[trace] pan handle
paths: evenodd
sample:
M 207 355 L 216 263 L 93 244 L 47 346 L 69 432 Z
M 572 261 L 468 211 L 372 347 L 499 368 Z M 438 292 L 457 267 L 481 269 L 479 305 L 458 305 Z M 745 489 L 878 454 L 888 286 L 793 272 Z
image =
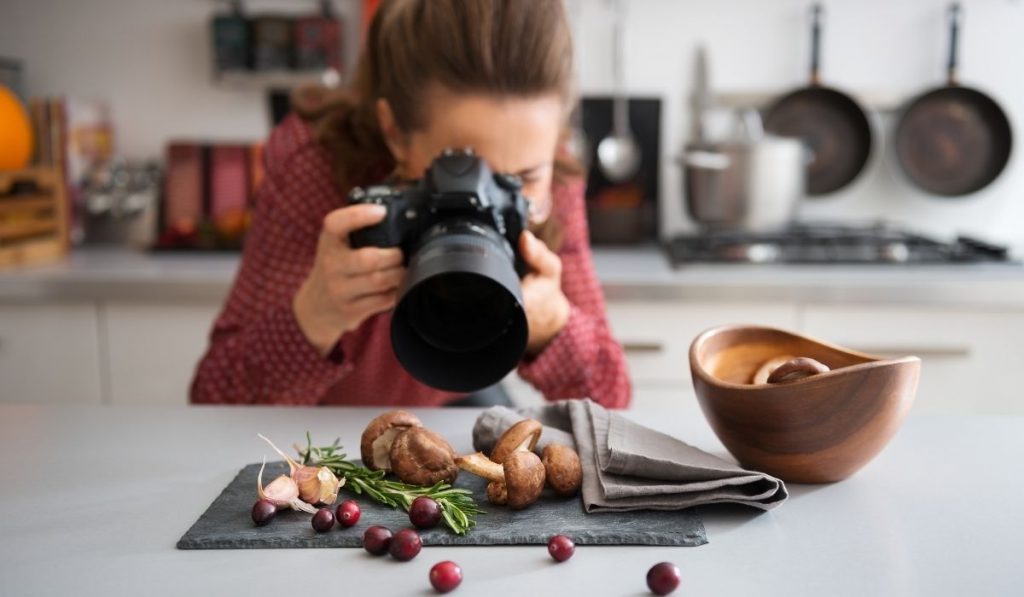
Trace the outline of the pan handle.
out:
M 823 8 L 820 3 L 815 3 L 811 9 L 811 20 L 812 24 L 811 35 L 811 49 L 812 53 L 811 60 L 810 85 L 815 86 L 820 85 L 820 55 L 821 21 Z
M 959 31 L 962 17 L 962 10 L 959 2 L 953 2 L 949 8 L 950 34 L 950 48 L 949 59 L 947 69 L 947 79 L 948 85 L 953 86 L 957 85 L 957 72 Z

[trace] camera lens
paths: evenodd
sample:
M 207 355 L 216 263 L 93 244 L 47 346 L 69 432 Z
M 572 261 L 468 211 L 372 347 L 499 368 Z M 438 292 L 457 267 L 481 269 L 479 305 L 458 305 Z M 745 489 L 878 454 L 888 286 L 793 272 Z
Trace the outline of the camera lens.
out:
M 438 225 L 424 236 L 424 242 L 411 258 L 392 321 L 392 342 L 397 358 L 412 375 L 425 384 L 448 391 L 471 392 L 498 382 L 517 365 L 525 350 L 528 332 L 519 279 L 514 268 L 514 257 L 506 241 L 492 229 L 465 221 L 455 221 Z

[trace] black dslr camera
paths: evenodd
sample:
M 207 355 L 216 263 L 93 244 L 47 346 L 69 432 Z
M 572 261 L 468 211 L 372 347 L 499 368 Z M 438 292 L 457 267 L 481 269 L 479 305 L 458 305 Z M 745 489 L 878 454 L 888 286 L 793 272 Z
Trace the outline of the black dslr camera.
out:
M 391 340 L 397 359 L 410 374 L 429 386 L 452 392 L 471 392 L 498 382 L 518 364 L 526 348 L 528 329 L 519 279 L 528 271 L 519 251 L 519 239 L 527 224 L 529 202 L 522 194 L 518 177 L 494 173 L 470 150 L 447 150 L 434 161 L 425 176 L 408 187 L 375 186 L 353 189 L 349 196 L 350 204 L 380 204 L 387 207 L 387 215 L 379 224 L 355 231 L 350 236 L 351 246 L 401 247 L 409 270 L 400 287 L 391 327 Z

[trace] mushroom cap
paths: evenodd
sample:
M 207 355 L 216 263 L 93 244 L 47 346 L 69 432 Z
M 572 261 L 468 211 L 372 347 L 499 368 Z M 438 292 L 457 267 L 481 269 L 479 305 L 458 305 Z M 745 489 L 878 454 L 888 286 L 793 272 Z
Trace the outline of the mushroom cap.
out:
M 501 464 L 514 452 L 518 450 L 533 451 L 541 435 L 542 425 L 534 419 L 525 419 L 518 422 L 508 429 L 497 441 L 491 454 L 491 461 Z
M 545 470 L 547 483 L 559 496 L 568 497 L 576 494 L 582 483 L 582 468 L 578 454 L 570 447 L 560 444 L 549 444 L 543 449 L 542 460 Z
M 829 367 L 814 359 L 807 357 L 798 357 L 783 363 L 773 370 L 767 379 L 767 383 L 772 384 L 787 383 L 830 371 Z
M 360 448 L 361 456 L 364 466 L 373 470 L 390 470 L 390 464 L 387 460 L 392 443 L 399 433 L 411 427 L 421 427 L 423 423 L 414 415 L 404 410 L 394 410 L 382 414 L 371 420 L 365 429 L 361 437 Z M 375 443 L 380 439 L 384 445 L 378 445 L 375 458 Z M 376 462 L 381 459 L 385 462 Z
M 512 453 L 505 461 L 503 465 L 507 495 L 507 505 L 512 509 L 521 509 L 527 507 L 538 499 L 544 486 L 545 478 L 545 472 L 543 464 L 538 456 L 532 452 L 521 450 Z
M 496 505 L 507 505 L 507 487 L 503 482 L 493 481 L 486 486 L 486 494 L 489 502 Z
M 453 483 L 458 473 L 458 467 L 455 462 L 455 451 L 441 435 L 423 427 L 411 427 L 396 437 L 389 453 L 393 472 L 402 482 L 429 487 L 440 481 Z

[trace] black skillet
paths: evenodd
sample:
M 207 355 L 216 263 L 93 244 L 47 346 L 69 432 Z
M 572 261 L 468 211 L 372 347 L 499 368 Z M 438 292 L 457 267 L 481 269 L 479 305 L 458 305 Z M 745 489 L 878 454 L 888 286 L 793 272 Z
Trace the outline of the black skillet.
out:
M 909 180 L 924 191 L 940 196 L 955 197 L 966 195 L 984 188 L 996 179 L 1008 163 L 1012 145 L 1012 128 L 1006 114 L 991 97 L 975 89 L 958 85 L 956 74 L 961 7 L 957 2 L 950 6 L 950 51 L 946 85 L 926 92 L 914 99 L 902 114 L 895 132 L 895 149 L 899 163 Z
M 839 190 L 853 181 L 864 169 L 869 159 L 873 143 L 872 128 L 867 115 L 858 102 L 846 94 L 821 84 L 819 72 L 821 25 L 821 4 L 815 4 L 812 9 L 812 54 L 809 86 L 790 92 L 776 101 L 765 113 L 765 129 L 775 135 L 801 138 L 810 150 L 806 192 L 811 196 L 825 195 Z

